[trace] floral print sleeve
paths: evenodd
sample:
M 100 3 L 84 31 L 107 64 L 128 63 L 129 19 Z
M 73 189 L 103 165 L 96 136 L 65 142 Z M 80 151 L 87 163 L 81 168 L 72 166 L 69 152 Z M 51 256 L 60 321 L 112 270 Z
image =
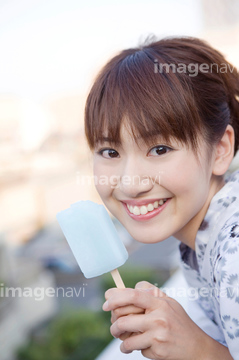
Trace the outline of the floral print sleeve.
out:
M 199 295 L 196 301 L 203 311 L 208 319 L 208 335 L 228 348 L 234 360 L 239 360 L 239 169 L 226 179 L 226 183 L 216 194 L 211 201 L 210 205 L 196 236 L 195 243 L 195 251 L 184 244 L 180 244 L 181 262 L 182 270 L 189 286 L 197 290 Z M 213 327 L 209 326 L 211 321 L 215 326 Z
M 220 256 L 218 259 L 217 265 L 215 268 L 217 275 L 217 281 L 219 285 L 220 294 L 219 299 L 220 319 L 226 342 L 230 352 L 234 359 L 239 359 L 239 224 L 238 220 L 239 216 L 239 212 L 236 212 L 233 217 L 220 233 L 219 235 L 220 247 Z

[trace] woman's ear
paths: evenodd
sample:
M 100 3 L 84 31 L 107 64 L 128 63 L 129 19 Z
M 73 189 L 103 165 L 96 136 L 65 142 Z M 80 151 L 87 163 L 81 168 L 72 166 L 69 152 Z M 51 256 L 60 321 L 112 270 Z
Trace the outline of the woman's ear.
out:
M 216 175 L 224 175 L 228 169 L 234 155 L 234 140 L 235 142 L 234 134 L 234 130 L 232 126 L 228 125 L 224 133 L 224 134 L 220 140 L 216 145 L 215 152 L 215 156 L 213 168 L 213 174 Z

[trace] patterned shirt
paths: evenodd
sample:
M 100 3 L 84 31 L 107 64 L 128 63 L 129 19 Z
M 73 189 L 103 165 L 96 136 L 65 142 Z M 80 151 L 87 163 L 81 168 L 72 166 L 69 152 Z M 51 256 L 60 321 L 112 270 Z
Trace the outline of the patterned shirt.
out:
M 211 202 L 205 217 L 198 231 L 195 242 L 195 251 L 184 244 L 180 242 L 181 264 L 184 275 L 190 287 L 193 287 L 197 292 L 197 302 L 204 311 L 209 319 L 217 326 L 218 330 L 215 334 L 210 334 L 214 339 L 227 346 L 234 360 L 239 360 L 239 169 L 226 178 L 226 183 L 220 191 L 216 193 Z

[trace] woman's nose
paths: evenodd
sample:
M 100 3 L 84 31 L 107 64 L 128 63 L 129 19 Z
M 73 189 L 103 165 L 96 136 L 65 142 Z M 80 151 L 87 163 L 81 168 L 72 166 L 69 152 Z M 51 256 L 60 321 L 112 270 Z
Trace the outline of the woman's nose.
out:
M 136 197 L 141 195 L 142 193 L 150 191 L 153 186 L 152 182 L 149 175 L 144 171 L 143 167 L 139 165 L 140 164 L 133 160 L 132 161 L 128 161 L 120 175 L 119 180 L 119 186 L 120 190 L 125 196 L 130 197 Z
M 152 186 L 150 179 L 145 177 L 144 179 L 141 178 L 137 176 L 132 177 L 124 176 L 120 181 L 120 186 L 119 186 L 122 193 L 126 196 L 130 198 L 133 198 L 138 197 L 151 190 Z

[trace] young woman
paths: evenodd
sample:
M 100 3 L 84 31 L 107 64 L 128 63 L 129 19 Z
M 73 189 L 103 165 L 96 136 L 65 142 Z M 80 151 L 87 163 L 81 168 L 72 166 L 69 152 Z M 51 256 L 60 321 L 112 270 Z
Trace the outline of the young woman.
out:
M 97 77 L 88 96 L 85 113 L 85 134 L 94 159 L 94 173 L 95 177 L 106 176 L 109 181 L 95 185 L 106 207 L 123 225 L 136 241 L 149 244 L 159 242 L 173 236 L 179 240 L 183 271 L 190 286 L 196 288 L 199 295 L 197 300 L 210 320 L 217 325 L 219 332 L 210 336 L 191 320 L 180 304 L 152 285 L 144 282 L 137 284 L 135 289 L 109 289 L 106 293 L 107 302 L 103 306 L 104 311 L 112 311 L 111 335 L 122 339 L 121 350 L 125 354 L 139 349 L 145 357 L 151 359 L 205 359 L 239 359 L 239 171 L 226 178 L 225 174 L 239 146 L 239 77 L 236 69 L 217 51 L 203 41 L 195 38 L 181 37 L 149 42 L 137 48 L 124 50 L 110 60 Z

